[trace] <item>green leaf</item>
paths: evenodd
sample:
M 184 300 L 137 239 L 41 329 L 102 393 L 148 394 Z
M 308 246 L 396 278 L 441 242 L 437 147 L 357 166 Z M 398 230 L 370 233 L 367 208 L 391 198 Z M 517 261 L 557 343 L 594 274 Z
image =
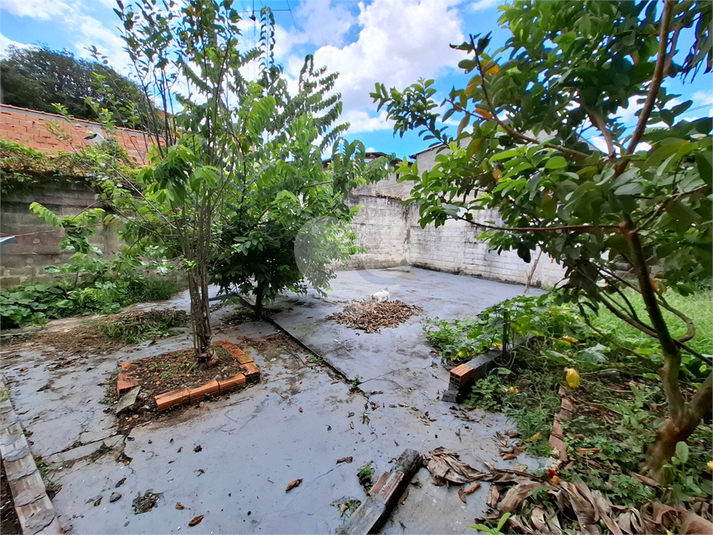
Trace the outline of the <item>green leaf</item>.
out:
M 694 157 L 699 174 L 704 183 L 710 187 L 713 185 L 713 166 L 711 162 L 711 154 L 707 151 L 703 151 L 701 152 L 697 152 Z
M 636 182 L 630 182 L 619 187 L 615 191 L 615 195 L 621 196 L 624 195 L 637 195 L 642 193 L 643 189 L 640 183 Z
M 680 149 L 690 143 L 690 142 L 683 139 L 675 139 L 669 138 L 659 142 L 652 148 L 648 157 L 641 168 L 644 170 L 656 165 L 665 160 L 670 156 L 677 153 Z
M 517 156 L 520 152 L 516 149 L 510 149 L 494 154 L 490 159 L 491 162 L 495 162 L 511 158 Z
M 562 169 L 568 167 L 568 162 L 564 157 L 560 156 L 555 156 L 546 161 L 545 169 Z
M 675 456 L 678 461 L 678 464 L 684 464 L 688 461 L 689 455 L 689 449 L 687 444 L 683 441 L 679 441 L 676 445 L 675 452 Z

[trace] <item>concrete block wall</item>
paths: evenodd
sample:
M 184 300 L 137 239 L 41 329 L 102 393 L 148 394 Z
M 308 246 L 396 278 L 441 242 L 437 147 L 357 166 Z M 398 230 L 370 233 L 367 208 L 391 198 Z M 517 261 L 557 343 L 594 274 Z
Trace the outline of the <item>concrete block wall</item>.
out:
M 359 237 L 358 244 L 368 249 L 366 253 L 357 255 L 352 259 L 351 268 L 364 269 L 409 265 L 442 271 L 476 276 L 491 279 L 525 284 L 532 273 L 531 285 L 541 287 L 553 287 L 564 275 L 564 269 L 543 253 L 532 272 L 535 260 L 538 256 L 539 251 L 534 251 L 532 262 L 528 264 L 521 260 L 514 251 L 497 252 L 488 250 L 487 244 L 477 239 L 481 231 L 473 225 L 459 221 L 448 221 L 437 229 L 433 223 L 422 229 L 418 222 L 419 218 L 418 206 L 414 203 L 406 206 L 402 202 L 409 197 L 411 186 L 407 183 L 398 184 L 395 176 L 391 175 L 378 183 L 353 190 L 349 200 L 351 206 L 361 204 L 362 208 L 355 218 L 353 225 Z M 416 155 L 419 169 L 424 170 L 433 166 L 437 150 L 433 149 Z M 475 216 L 479 222 L 498 221 L 498 214 L 492 211 L 484 211 Z
M 73 120 L 69 122 L 61 115 L 42 112 L 1 104 L 0 109 L 0 137 L 16 142 L 33 149 L 44 152 L 69 152 L 82 149 L 97 141 L 84 139 L 90 134 L 95 133 L 101 133 L 106 137 L 110 136 L 100 123 L 82 120 Z M 152 143 L 151 139 L 142 131 L 120 128 L 111 133 L 117 141 L 127 152 L 130 158 L 141 164 L 145 164 L 147 155 Z M 59 139 L 49 131 L 51 126 L 61 128 L 67 139 Z
M 43 280 L 49 278 L 44 267 L 64 264 L 70 255 L 59 253 L 59 245 L 63 231 L 49 226 L 29 211 L 29 205 L 34 201 L 39 202 L 60 216 L 77 214 L 91 206 L 96 205 L 95 194 L 88 186 L 79 181 L 68 180 L 63 183 L 52 182 L 49 186 L 38 185 L 21 193 L 14 193 L 3 198 L 0 214 L 0 230 L 3 235 L 16 235 L 16 243 L 3 245 L 0 254 L 0 286 L 5 287 L 12 287 L 30 280 Z M 119 249 L 121 245 L 114 225 L 105 225 L 98 228 L 91 242 L 102 250 L 107 257 L 112 257 Z

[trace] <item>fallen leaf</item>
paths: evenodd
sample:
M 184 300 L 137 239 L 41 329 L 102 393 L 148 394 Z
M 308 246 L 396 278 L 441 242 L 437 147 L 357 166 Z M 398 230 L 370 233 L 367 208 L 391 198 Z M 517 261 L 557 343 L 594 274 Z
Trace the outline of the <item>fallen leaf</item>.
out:
M 332 429 L 331 425 L 328 425 L 327 427 L 327 431 L 331 431 Z
M 177 502 L 175 506 L 176 509 L 179 510 L 183 510 L 185 507 L 179 502 Z
M 354 457 L 351 456 L 347 457 L 341 458 L 336 461 L 337 464 L 342 463 L 351 463 L 353 462 L 353 458 Z
M 354 428 L 354 426 L 353 422 L 350 422 L 350 427 L 353 431 Z
M 469 488 L 465 490 L 465 494 L 468 495 L 472 494 L 473 492 L 479 488 L 480 488 L 481 484 L 478 482 L 477 482 L 474 484 Z
M 118 501 L 122 496 L 122 494 L 115 492 L 113 493 L 112 493 L 109 500 L 111 504 L 112 503 Z
M 595 453 L 600 453 L 602 449 L 598 448 L 576 448 L 576 452 L 581 455 L 587 455 Z
M 508 490 L 508 491 L 499 505 L 499 509 L 504 512 L 512 513 L 519 506 L 521 502 L 532 494 L 536 490 L 540 488 L 546 487 L 546 485 L 542 483 L 534 481 L 529 481 L 527 482 L 520 483 Z
M 349 507 L 345 504 L 339 504 L 339 509 L 342 516 L 344 513 L 348 508 Z
M 205 515 L 200 515 L 195 517 L 189 521 L 188 526 L 192 527 L 198 524 L 203 520 L 204 516 Z
M 467 503 L 466 500 L 466 496 L 464 488 L 461 486 L 459 489 L 458 494 L 459 498 L 464 504 Z
M 517 458 L 517 455 L 512 453 L 508 453 L 510 454 L 503 455 L 502 459 L 505 460 L 509 460 Z
M 194 452 L 198 452 L 202 451 L 202 446 L 200 445 L 198 445 L 194 447 Z
M 538 432 L 533 435 L 533 436 L 526 440 L 526 442 L 535 442 L 541 438 L 541 434 L 542 433 Z
M 356 414 L 353 412 L 349 412 L 348 417 L 350 418 L 354 416 Z
M 303 408 L 301 407 L 299 407 L 299 412 L 302 413 L 303 413 Z
M 286 488 L 286 492 L 289 491 L 294 488 L 299 486 L 301 484 L 302 480 L 301 477 L 300 479 L 296 479 L 292 481 L 288 484 Z

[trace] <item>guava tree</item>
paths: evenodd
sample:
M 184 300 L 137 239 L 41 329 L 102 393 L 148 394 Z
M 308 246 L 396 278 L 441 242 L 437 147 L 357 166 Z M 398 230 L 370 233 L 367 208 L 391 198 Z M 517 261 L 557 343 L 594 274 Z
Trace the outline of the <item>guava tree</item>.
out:
M 454 219 L 468 222 L 484 230 L 483 235 L 496 250 L 514 249 L 527 262 L 536 246 L 567 267 L 563 288 L 568 298 L 596 308 L 603 305 L 624 322 L 659 340 L 662 357 L 660 377 L 670 413 L 647 453 L 647 466 L 653 477 L 664 479 L 664 467 L 680 441 L 686 441 L 702 419 L 711 413 L 713 376 L 706 371 L 691 397 L 684 396 L 681 385 L 682 358 L 702 360 L 702 370 L 711 362 L 685 345 L 695 334 L 694 322 L 668 305 L 664 290 L 689 292 L 693 283 L 711 278 L 711 119 L 685 119 L 683 114 L 692 105 L 665 91 L 666 79 L 689 79 L 711 71 L 711 3 L 706 1 L 578 2 L 518 1 L 502 6 L 501 26 L 511 34 L 503 49 L 489 53 L 489 37 L 471 36 L 470 40 L 454 47 L 467 54 L 459 65 L 470 77 L 463 87 L 452 90 L 439 109 L 431 81 L 421 81 L 400 92 L 378 84 L 372 96 L 394 121 L 398 134 L 414 128 L 448 149 L 437 156 L 435 168 L 426 171 L 404 161 L 398 170 L 402 180 L 414 181 L 410 202 L 418 202 L 422 225 Z M 669 310 L 685 323 L 688 333 L 676 340 L 661 311 Z M 640 106 L 633 129 L 623 124 L 620 112 L 636 102 Z M 479 209 L 497 209 L 501 220 L 487 223 L 476 217 Z M 582 135 L 599 136 L 607 150 L 601 151 L 584 141 Z M 630 301 L 633 295 L 643 300 L 647 317 L 637 315 Z M 461 119 L 454 136 L 443 122 L 453 116 Z
M 123 236 L 137 250 L 150 250 L 177 259 L 185 270 L 189 286 L 195 355 L 208 361 L 212 354 L 208 288 L 213 267 L 226 266 L 225 259 L 247 243 L 259 249 L 266 219 L 280 219 L 282 211 L 293 208 L 289 201 L 298 184 L 305 189 L 298 194 L 300 206 L 322 202 L 306 193 L 332 185 L 339 175 L 326 174 L 314 158 L 333 145 L 346 126 L 329 128 L 341 110 L 338 96 L 326 98 L 318 91 L 323 72 L 309 69 L 310 83 L 301 83 L 297 96 L 289 100 L 282 71 L 272 60 L 274 22 L 268 9 L 261 11 L 261 41 L 255 48 L 242 48 L 239 14 L 230 1 L 196 0 L 185 2 L 142 0 L 116 10 L 123 26 L 123 37 L 136 71 L 136 77 L 146 97 L 155 100 L 164 111 L 161 138 L 156 145 L 152 162 L 133 179 L 104 181 L 106 195 L 126 225 Z M 225 270 L 215 277 L 220 284 L 246 283 L 247 271 L 225 274 Z M 345 165 L 350 168 L 363 169 L 356 153 Z M 243 74 L 255 69 L 257 77 L 252 81 Z

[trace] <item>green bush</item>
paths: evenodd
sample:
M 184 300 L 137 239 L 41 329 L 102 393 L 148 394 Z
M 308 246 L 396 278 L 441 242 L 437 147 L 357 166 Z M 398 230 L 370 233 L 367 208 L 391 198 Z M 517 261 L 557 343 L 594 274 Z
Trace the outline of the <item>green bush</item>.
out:
M 0 329 L 9 329 L 33 325 L 41 325 L 52 319 L 99 313 L 113 313 L 128 305 L 138 302 L 164 300 L 173 296 L 179 289 L 179 284 L 172 280 L 163 278 L 151 278 L 140 275 L 123 276 L 116 280 L 98 280 L 90 282 L 72 281 L 65 279 L 49 283 L 27 283 L 13 289 L 3 289 L 0 293 Z

